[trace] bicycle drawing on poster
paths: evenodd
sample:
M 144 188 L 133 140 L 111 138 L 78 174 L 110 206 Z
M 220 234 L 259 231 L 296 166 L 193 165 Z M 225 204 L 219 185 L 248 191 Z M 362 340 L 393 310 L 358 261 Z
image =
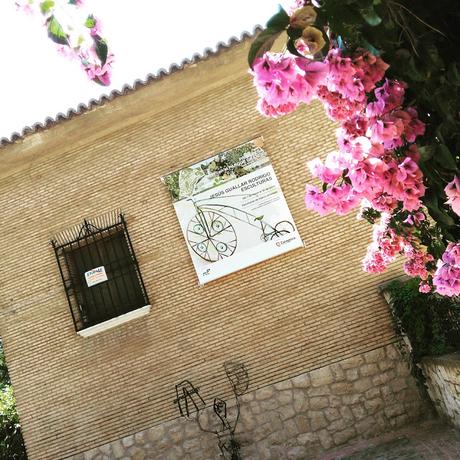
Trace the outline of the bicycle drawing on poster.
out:
M 211 202 L 212 198 L 198 200 L 190 199 L 195 208 L 196 214 L 188 223 L 186 236 L 187 242 L 193 251 L 204 260 L 210 262 L 215 262 L 230 256 L 237 250 L 238 238 L 232 221 L 239 221 L 259 231 L 261 240 L 265 242 L 278 238 L 294 231 L 294 226 L 289 220 L 282 220 L 272 225 L 265 220 L 263 216 L 257 216 L 233 206 L 223 204 L 219 202 Z M 234 199 L 236 195 L 232 195 L 225 198 Z

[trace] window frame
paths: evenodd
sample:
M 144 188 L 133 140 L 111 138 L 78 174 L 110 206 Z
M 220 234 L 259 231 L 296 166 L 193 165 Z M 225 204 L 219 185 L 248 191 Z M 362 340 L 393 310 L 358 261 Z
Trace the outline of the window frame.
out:
M 92 220 L 84 219 L 82 224 L 62 233 L 51 240 L 75 329 L 79 335 L 87 336 L 118 325 L 144 315 L 150 311 L 150 303 L 123 213 L 119 212 Z M 107 271 L 107 280 L 92 286 L 84 285 L 84 270 L 90 270 L 102 266 L 109 266 L 114 263 L 116 267 Z M 110 297 L 112 304 L 107 303 L 104 299 Z M 123 305 L 123 299 L 127 299 L 128 305 Z M 96 300 L 96 291 L 99 296 L 99 304 Z M 123 257 L 117 259 L 119 251 Z M 120 283 L 124 285 L 125 291 L 120 287 Z M 109 253 L 115 257 L 110 259 Z M 86 252 L 87 261 L 83 256 Z M 98 309 L 102 304 L 103 310 Z M 131 289 L 127 286 L 129 281 Z M 92 311 L 92 315 L 87 314 Z

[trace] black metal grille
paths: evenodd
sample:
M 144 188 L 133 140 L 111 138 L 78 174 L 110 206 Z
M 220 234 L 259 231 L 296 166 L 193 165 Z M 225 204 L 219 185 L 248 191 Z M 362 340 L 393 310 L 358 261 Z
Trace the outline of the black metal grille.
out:
M 149 304 L 148 298 L 125 222 L 124 216 L 120 213 L 103 216 L 93 220 L 84 220 L 83 224 L 65 232 L 56 237 L 52 241 L 72 316 L 77 331 L 87 328 Z M 105 271 L 107 280 L 89 286 L 85 274 L 99 267 L 103 267 Z

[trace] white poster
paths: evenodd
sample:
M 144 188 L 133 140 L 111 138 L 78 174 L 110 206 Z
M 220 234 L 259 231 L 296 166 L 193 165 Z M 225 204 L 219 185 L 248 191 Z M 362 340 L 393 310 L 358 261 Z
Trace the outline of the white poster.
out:
M 208 159 L 162 177 L 171 194 L 176 212 L 200 283 L 206 283 L 233 272 L 302 246 L 302 242 L 267 154 L 262 148 L 263 139 L 259 138 L 218 154 Z

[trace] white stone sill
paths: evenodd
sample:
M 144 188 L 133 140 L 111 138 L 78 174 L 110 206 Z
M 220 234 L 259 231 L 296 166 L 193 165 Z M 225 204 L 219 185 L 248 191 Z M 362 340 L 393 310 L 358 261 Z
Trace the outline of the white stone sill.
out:
M 83 329 L 77 332 L 77 334 L 83 337 L 89 337 L 107 330 L 128 322 L 135 319 L 145 316 L 150 312 L 151 305 L 147 305 L 137 309 L 121 315 L 93 326 Z

